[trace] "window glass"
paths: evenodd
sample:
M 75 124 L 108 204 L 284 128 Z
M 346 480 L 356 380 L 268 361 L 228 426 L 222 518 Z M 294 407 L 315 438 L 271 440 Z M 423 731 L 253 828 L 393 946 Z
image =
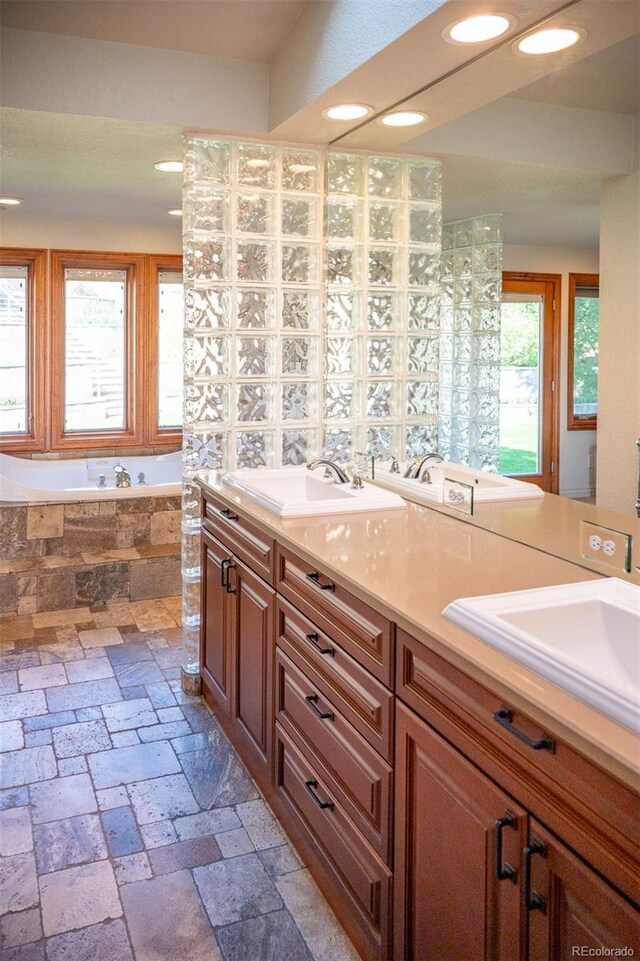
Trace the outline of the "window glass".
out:
M 65 269 L 65 431 L 96 430 L 118 430 L 126 427 L 127 291 L 127 272 L 118 270 Z
M 598 287 L 576 286 L 574 300 L 573 325 L 573 417 L 579 420 L 594 418 L 597 414 L 598 362 L 599 340 L 599 291 Z
M 543 298 L 535 293 L 503 293 L 501 313 L 500 436 L 499 473 L 510 475 L 534 475 L 540 473 L 542 438 L 542 372 Z
M 29 428 L 28 355 L 28 267 L 0 266 L 0 433 L 26 433 Z
M 164 271 L 158 275 L 158 302 L 159 306 L 158 331 L 158 428 L 176 428 L 182 426 L 183 379 L 183 356 L 184 297 L 182 278 L 182 272 Z

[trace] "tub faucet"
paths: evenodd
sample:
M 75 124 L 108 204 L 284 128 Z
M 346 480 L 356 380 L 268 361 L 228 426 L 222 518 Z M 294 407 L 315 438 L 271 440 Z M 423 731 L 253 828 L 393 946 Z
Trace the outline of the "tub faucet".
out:
M 114 472 L 116 476 L 116 488 L 127 488 L 131 487 L 131 478 L 129 472 L 121 465 L 116 465 L 114 468 Z
M 324 476 L 327 478 L 334 476 L 336 483 L 349 483 L 350 479 L 344 470 L 338 464 L 326 459 L 317 459 L 310 462 L 307 466 L 307 470 L 314 470 L 323 465 L 325 468 Z

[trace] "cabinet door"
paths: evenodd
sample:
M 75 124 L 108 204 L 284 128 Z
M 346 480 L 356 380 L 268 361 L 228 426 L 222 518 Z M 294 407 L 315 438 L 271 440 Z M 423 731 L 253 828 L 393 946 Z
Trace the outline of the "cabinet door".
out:
M 235 557 L 230 567 L 228 584 L 232 606 L 233 686 L 231 700 L 232 722 L 239 738 L 270 780 L 273 730 L 273 668 L 275 641 L 275 592 Z
M 395 958 L 412 961 L 517 961 L 522 955 L 522 910 L 519 863 L 526 836 L 527 814 L 464 757 L 407 708 L 398 701 L 396 744 L 395 896 Z M 510 823 L 497 824 L 504 817 Z
M 229 714 L 229 695 L 231 676 L 231 607 L 228 594 L 224 586 L 232 556 L 226 548 L 209 534 L 203 530 L 202 535 L 202 595 L 201 600 L 202 632 L 201 641 L 202 663 L 201 670 L 204 681 L 215 703 L 225 714 Z
M 525 894 L 528 903 L 529 961 L 568 961 L 580 956 L 587 957 L 615 956 L 612 949 L 629 949 L 621 957 L 637 957 L 640 953 L 640 915 L 619 894 L 537 822 L 531 821 L 530 844 L 525 853 L 524 878 Z

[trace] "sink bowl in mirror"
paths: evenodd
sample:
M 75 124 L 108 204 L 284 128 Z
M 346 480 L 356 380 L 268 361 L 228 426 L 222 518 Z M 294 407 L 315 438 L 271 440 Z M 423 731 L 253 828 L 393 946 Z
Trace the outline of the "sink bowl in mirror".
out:
M 536 672 L 635 732 L 640 734 L 640 587 L 615 578 L 508 593 L 458 599 L 447 606 L 443 616 Z
M 391 462 L 375 463 L 375 481 L 386 488 L 396 491 L 412 500 L 427 504 L 435 503 L 439 504 L 444 503 L 445 479 L 459 481 L 473 487 L 474 495 L 474 503 L 494 501 L 506 501 L 544 497 L 544 491 L 536 485 L 505 476 L 488 472 L 446 461 L 429 467 L 430 484 L 417 478 L 405 478 L 406 464 L 399 464 L 399 472 L 391 472 Z
M 299 468 L 241 470 L 225 474 L 222 478 L 223 483 L 243 494 L 277 516 L 282 517 L 296 517 L 406 508 L 406 503 L 398 494 L 377 487 L 365 481 L 361 489 L 353 489 L 349 483 L 338 483 L 332 478 L 324 478 L 321 473 L 312 472 L 303 467 Z

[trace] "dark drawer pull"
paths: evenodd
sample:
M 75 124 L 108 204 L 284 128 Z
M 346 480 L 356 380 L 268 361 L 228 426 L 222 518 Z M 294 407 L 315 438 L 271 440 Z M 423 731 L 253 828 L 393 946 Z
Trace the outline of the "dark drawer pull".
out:
M 517 830 L 517 817 L 508 810 L 503 817 L 496 819 L 495 826 L 496 831 L 495 840 L 495 853 L 496 873 L 498 880 L 511 879 L 514 883 L 516 880 L 516 869 L 508 863 L 503 863 L 503 829 L 507 826 Z
M 315 792 L 318 786 L 317 780 L 313 779 L 305 781 L 305 785 L 317 805 L 322 809 L 326 809 L 333 810 L 333 802 L 329 800 L 322 801 Z
M 305 575 L 309 580 L 322 590 L 335 591 L 335 584 L 329 581 L 324 584 L 320 582 L 320 573 L 317 571 L 313 571 Z
M 512 723 L 513 713 L 508 707 L 503 706 L 493 714 L 494 720 L 528 746 L 534 750 L 547 750 L 554 754 L 555 748 L 555 743 L 551 738 L 544 734 L 537 739 L 533 739 L 524 732 L 519 729 Z
M 306 634 L 305 637 L 314 648 L 317 652 L 323 655 L 333 655 L 335 650 L 331 647 L 322 647 L 319 641 L 319 635 L 316 633 L 312 633 L 310 634 Z
M 305 698 L 311 708 L 320 719 L 325 719 L 334 720 L 334 713 L 330 711 L 323 712 L 316 706 L 319 698 L 317 694 L 309 694 Z
M 226 570 L 226 581 L 225 586 L 227 593 L 232 594 L 237 594 L 237 589 L 231 587 L 230 582 L 230 571 L 238 566 L 231 560 L 226 562 L 227 565 Z
M 220 509 L 220 514 L 224 516 L 227 519 L 231 521 L 236 521 L 239 519 L 237 514 L 233 513 L 230 508 L 226 507 Z
M 547 904 L 545 899 L 539 892 L 534 891 L 532 895 L 530 891 L 531 885 L 531 860 L 534 855 L 540 855 L 546 858 L 546 852 L 545 845 L 539 839 L 534 839 L 531 844 L 524 848 L 523 854 L 524 868 L 523 903 L 526 911 L 540 910 L 543 914 L 546 914 Z
M 231 559 L 223 559 L 220 566 L 221 576 L 221 587 L 228 590 L 228 568 L 231 563 Z

